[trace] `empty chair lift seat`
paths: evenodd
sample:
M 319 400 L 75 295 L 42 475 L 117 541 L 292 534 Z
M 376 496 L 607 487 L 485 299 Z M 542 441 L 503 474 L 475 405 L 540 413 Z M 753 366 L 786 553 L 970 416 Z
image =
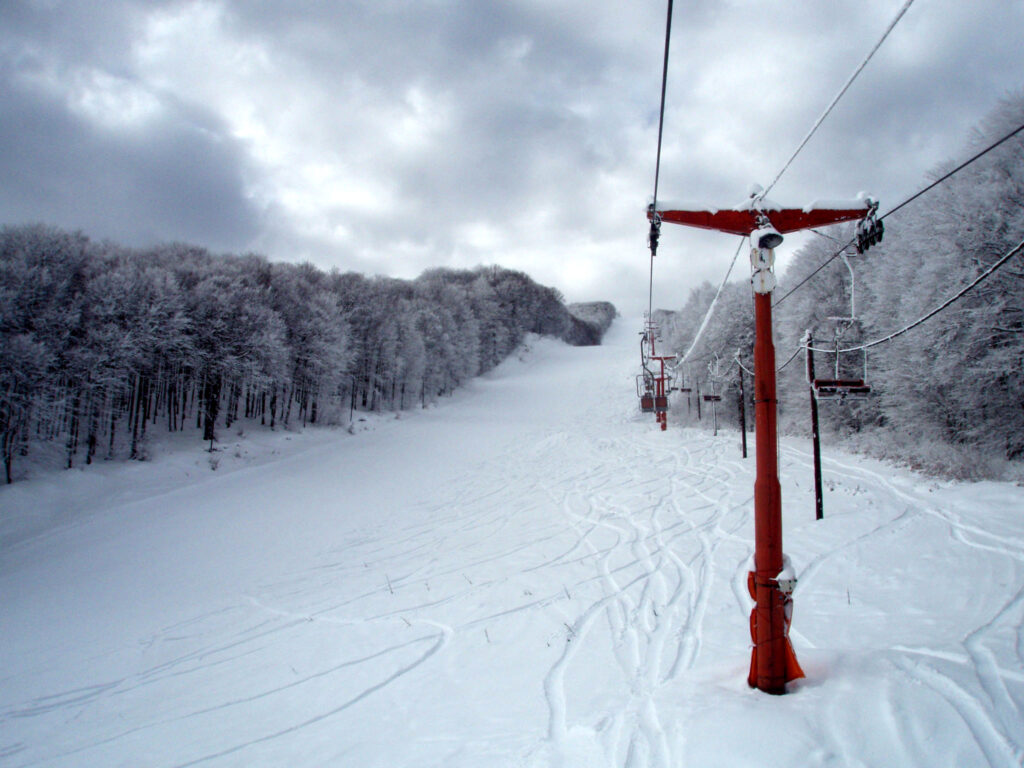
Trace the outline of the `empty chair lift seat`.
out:
M 865 383 L 863 379 L 814 379 L 813 386 L 816 397 L 821 398 L 842 398 L 847 396 L 860 397 L 870 395 L 871 387 Z

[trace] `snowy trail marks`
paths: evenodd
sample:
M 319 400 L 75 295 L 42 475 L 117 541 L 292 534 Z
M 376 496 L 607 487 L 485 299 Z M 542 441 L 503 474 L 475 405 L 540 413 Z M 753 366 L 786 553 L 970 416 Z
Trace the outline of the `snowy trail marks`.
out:
M 809 677 L 784 697 L 767 697 L 746 687 L 754 458 L 741 460 L 736 435 L 680 427 L 687 405 L 678 402 L 666 434 L 637 414 L 631 387 L 636 348 L 630 328 L 622 326 L 601 349 L 573 349 L 540 341 L 525 364 L 515 361 L 438 408 L 380 424 L 379 429 L 245 474 L 206 477 L 201 486 L 148 495 L 138 488 L 108 489 L 99 497 L 133 499 L 1 552 L 0 767 L 152 764 L 169 766 L 358 765 L 362 768 L 516 766 L 667 768 L 679 766 L 1019 765 L 1024 754 L 1024 490 L 1005 485 L 947 486 L 826 450 L 826 520 L 814 522 L 809 454 L 801 442 L 782 441 L 784 543 L 799 572 L 792 636 Z
M 1024 586 L 1005 593 L 1004 599 L 978 601 L 977 625 L 956 626 L 951 638 L 933 637 L 933 641 L 952 640 L 964 650 L 961 654 L 942 648 L 896 645 L 894 665 L 909 678 L 932 689 L 957 712 L 990 765 L 1019 765 L 1024 763 L 1024 658 L 1021 639 L 1024 635 Z M 978 561 L 975 553 L 983 555 L 985 567 L 1008 585 L 1020 584 L 1024 571 L 1024 541 L 1019 536 L 1019 528 L 1006 530 L 999 519 L 984 520 L 991 530 L 968 518 L 985 519 L 968 511 L 961 512 L 953 505 L 942 506 L 918 490 L 903 488 L 877 470 L 829 458 L 825 463 L 826 474 L 865 486 L 871 500 L 892 499 L 895 516 L 888 520 L 879 519 L 874 527 L 813 560 L 804 570 L 804 578 L 810 581 L 827 562 L 852 549 L 862 550 L 911 526 L 920 532 L 944 533 L 949 554 Z M 952 557 L 940 566 L 954 579 L 963 578 L 971 588 L 982 589 L 987 584 L 977 566 L 958 572 Z M 811 456 L 797 449 L 788 453 L 806 466 Z M 1000 658 L 1011 660 L 1014 669 L 1002 668 L 993 649 L 1001 646 Z M 952 614 L 949 604 L 938 609 L 937 615 Z M 939 586 L 932 582 L 929 586 L 933 591 Z
M 683 758 L 680 741 L 668 734 L 676 724 L 666 723 L 659 704 L 664 687 L 693 666 L 700 654 L 704 617 L 715 581 L 717 541 L 711 537 L 736 522 L 725 522 L 737 504 L 730 468 L 708 471 L 721 447 L 711 443 L 684 451 L 647 430 L 638 430 L 621 440 L 581 440 L 578 449 L 587 472 L 574 471 L 568 479 L 552 478 L 549 496 L 579 537 L 571 551 L 585 549 L 590 556 L 578 564 L 593 570 L 600 588 L 578 607 L 563 651 L 544 679 L 549 708 L 549 736 L 562 760 L 572 764 L 575 745 L 569 742 L 574 725 L 594 728 L 610 765 L 642 766 L 676 766 Z M 620 702 L 595 723 L 573 722 L 570 714 L 572 695 L 564 683 L 570 666 L 586 664 L 578 658 L 611 655 L 620 674 L 620 690 L 612 695 Z M 748 501 L 750 492 L 742 491 L 738 498 Z

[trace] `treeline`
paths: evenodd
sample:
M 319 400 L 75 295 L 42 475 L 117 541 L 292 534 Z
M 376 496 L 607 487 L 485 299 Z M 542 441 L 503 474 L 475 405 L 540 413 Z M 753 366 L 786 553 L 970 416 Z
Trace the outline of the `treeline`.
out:
M 14 456 L 26 455 L 34 444 L 59 445 L 65 467 L 102 458 L 145 458 L 147 429 L 194 430 L 212 444 L 219 430 L 244 417 L 272 427 L 297 423 L 346 423 L 356 411 L 398 410 L 429 403 L 500 363 L 530 332 L 556 336 L 574 343 L 600 343 L 601 328 L 568 312 L 558 291 L 539 285 L 522 273 L 491 266 L 468 271 L 433 270 L 412 281 L 322 271 L 308 264 L 271 263 L 261 256 L 214 255 L 201 248 L 178 244 L 140 251 L 91 241 L 83 235 L 36 225 L 0 229 L 0 436 L 7 483 L 11 482 Z
M 822 426 L 858 449 L 939 471 L 977 477 L 997 474 L 999 461 L 1024 459 L 1024 257 L 1017 256 L 967 295 L 920 326 L 867 352 L 867 377 L 874 393 L 868 398 L 820 405 Z M 794 433 L 810 430 L 805 354 L 801 352 L 786 365 L 809 329 L 819 350 L 845 349 L 882 338 L 917 321 L 974 280 L 1024 238 L 1024 135 L 1018 134 L 885 221 L 885 240 L 862 255 L 847 256 L 854 275 L 838 257 L 775 308 L 775 339 L 779 376 L 780 426 Z M 752 289 L 747 282 L 727 285 L 705 334 L 686 367 L 692 380 L 708 391 L 713 387 L 734 404 L 719 411 L 725 421 L 737 422 L 738 369 L 734 357 L 752 371 Z M 796 253 L 775 294 L 779 298 L 830 259 L 853 234 L 852 226 L 832 228 L 811 242 Z M 674 348 L 681 353 L 688 348 L 716 290 L 709 283 L 693 291 L 681 312 L 659 315 Z M 1003 101 L 976 130 L 961 155 L 967 159 L 1024 123 L 1024 94 Z M 864 369 L 863 352 L 840 355 L 841 374 L 860 376 Z M 835 370 L 835 354 L 815 353 L 815 375 L 825 377 Z M 961 160 L 937 168 L 928 183 L 955 167 Z M 858 323 L 842 323 L 833 318 L 850 317 L 853 300 Z M 899 201 L 882 201 L 882 212 Z

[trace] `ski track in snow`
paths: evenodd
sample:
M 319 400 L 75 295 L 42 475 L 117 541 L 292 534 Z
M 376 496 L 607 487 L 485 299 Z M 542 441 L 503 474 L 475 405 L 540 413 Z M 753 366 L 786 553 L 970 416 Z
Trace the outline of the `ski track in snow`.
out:
M 851 458 L 825 455 L 826 521 L 807 519 L 810 452 L 786 439 L 781 458 L 787 552 L 794 556 L 800 577 L 792 637 L 810 675 L 786 697 L 766 697 L 746 688 L 754 459 L 740 459 L 735 436 L 679 427 L 686 403 L 676 403 L 667 434 L 634 412 L 630 388 L 635 344 L 621 328 L 597 351 L 542 345 L 535 361 L 495 377 L 489 388 L 433 414 L 438 480 L 406 482 L 399 466 L 381 471 L 356 451 L 303 460 L 313 468 L 285 492 L 310 533 L 265 557 L 271 533 L 250 532 L 239 543 L 257 553 L 235 558 L 247 576 L 220 569 L 223 547 L 198 552 L 191 600 L 134 617 L 136 595 L 122 583 L 138 574 L 167 596 L 180 586 L 129 564 L 104 586 L 78 591 L 98 612 L 75 620 L 87 639 L 63 642 L 55 631 L 40 635 L 37 655 L 23 629 L 24 661 L 7 656 L 0 688 L 0 766 L 142 765 L 589 766 L 660 768 L 689 765 L 1021 765 L 1024 754 L 1024 528 L 1010 516 L 987 517 L 959 497 L 932 493 L 922 481 Z M 36 605 L 54 599 L 43 577 L 64 540 L 102 553 L 83 560 L 89 578 L 103 558 L 108 513 L 18 545 L 35 553 L 0 572 L 4 588 L 37 584 Z M 158 514 L 187 499 L 204 522 L 247 502 L 246 493 L 270 493 L 306 468 L 291 464 L 254 492 L 225 478 L 204 483 L 202 492 L 154 496 Z M 890 558 L 919 539 L 928 545 L 912 552 L 967 569 L 960 577 L 936 571 L 958 612 L 947 620 L 932 614 L 931 579 Z M 420 421 L 390 425 L 382 455 L 415 462 L 423 450 L 401 443 Z M 171 569 L 182 542 L 160 549 L 143 530 L 130 540 Z M 388 504 L 378 504 L 371 486 L 378 477 L 397 484 Z M 3 617 L 29 626 L 31 602 Z M 273 528 L 281 515 L 271 500 L 261 519 Z M 174 531 L 153 522 L 157 543 Z M 350 469 L 338 491 L 333 487 L 340 466 Z M 896 602 L 920 593 L 922 606 Z
M 572 623 L 565 649 L 544 680 L 550 713 L 548 736 L 563 753 L 569 728 L 564 677 L 579 648 L 586 643 L 609 643 L 630 694 L 620 709 L 604 718 L 602 743 L 613 764 L 631 766 L 671 766 L 682 761 L 681 744 L 668 736 L 659 710 L 657 692 L 694 664 L 701 647 L 703 617 L 714 581 L 714 550 L 708 530 L 731 536 L 735 531 L 722 529 L 723 521 L 734 508 L 732 474 L 726 462 L 715 464 L 717 472 L 693 468 L 694 456 L 688 448 L 681 451 L 656 443 L 660 436 L 643 435 L 638 441 L 618 443 L 608 455 L 617 457 L 611 467 L 598 456 L 586 461 L 592 473 L 575 476 L 550 495 L 579 536 L 577 545 L 588 548 L 603 588 L 601 597 L 584 608 Z M 688 560 L 677 554 L 677 542 L 686 536 L 698 545 Z M 657 467 L 657 475 L 637 471 L 623 476 L 622 468 L 651 465 Z M 606 531 L 612 542 L 603 549 L 592 541 L 598 529 Z M 609 632 L 597 634 L 594 627 L 603 615 Z M 694 506 L 694 497 L 706 502 Z M 620 477 L 613 485 L 607 479 Z
M 963 637 L 964 655 L 935 649 L 897 646 L 893 649 L 907 655 L 896 659 L 895 666 L 910 678 L 931 688 L 950 704 L 961 717 L 990 765 L 1024 765 L 1024 714 L 1021 710 L 1021 687 L 1017 685 L 1015 698 L 1006 683 L 1024 683 L 1022 644 L 1024 625 L 1024 588 L 1020 588 L 985 624 L 975 628 Z M 950 538 L 964 546 L 1024 563 L 1024 539 L 993 533 L 962 519 L 953 509 L 941 509 L 920 494 L 901 489 L 879 472 L 833 459 L 822 462 L 830 475 L 870 484 L 872 497 L 878 498 L 888 495 L 904 508 L 894 519 L 880 524 L 846 544 L 844 548 L 863 546 L 873 538 L 898 530 L 914 516 L 922 516 L 947 527 Z M 1001 669 L 985 638 L 1003 630 L 1015 636 L 1015 660 L 1019 666 L 1018 670 Z M 925 662 L 928 658 L 970 668 L 979 690 L 942 671 L 937 664 Z M 811 562 L 803 571 L 802 578 L 810 579 L 826 560 L 840 555 L 838 548 Z M 809 467 L 810 454 L 791 449 L 790 454 Z

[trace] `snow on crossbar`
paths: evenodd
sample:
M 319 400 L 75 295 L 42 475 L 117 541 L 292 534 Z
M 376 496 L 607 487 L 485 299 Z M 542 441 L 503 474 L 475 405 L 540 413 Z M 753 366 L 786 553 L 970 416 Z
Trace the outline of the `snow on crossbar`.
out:
M 766 213 L 777 231 L 783 234 L 845 221 L 861 220 L 867 213 L 870 205 L 865 201 L 849 201 L 849 207 L 839 208 L 789 208 L 760 211 L 753 209 L 705 209 L 701 210 L 662 208 L 657 211 L 662 221 L 743 236 L 747 236 L 758 227 L 758 217 Z M 652 217 L 652 212 L 648 210 L 648 218 Z

